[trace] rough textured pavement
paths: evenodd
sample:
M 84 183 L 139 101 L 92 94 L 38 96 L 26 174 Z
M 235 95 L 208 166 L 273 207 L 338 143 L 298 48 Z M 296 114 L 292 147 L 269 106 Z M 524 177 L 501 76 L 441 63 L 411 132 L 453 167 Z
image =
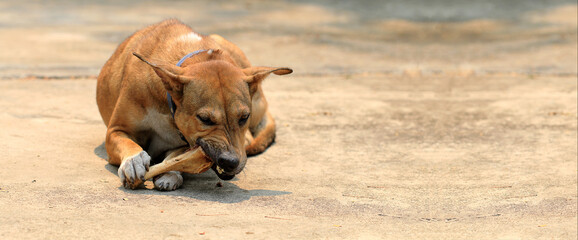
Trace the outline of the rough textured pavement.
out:
M 0 5 L 0 239 L 8 239 L 429 239 L 577 239 L 577 6 L 575 1 L 427 1 L 245 1 L 241 2 L 211 1 L 27 1 L 5 0 Z M 95 77 L 118 43 L 138 29 L 170 17 L 178 18 L 202 33 L 219 33 L 241 47 L 254 65 L 289 66 L 296 71 L 287 77 L 270 77 L 263 86 L 278 124 L 277 143 L 263 154 L 249 159 L 246 169 L 232 181 L 217 187 L 219 180 L 212 172 L 185 176 L 185 185 L 175 192 L 161 192 L 150 189 L 124 190 L 116 174 L 117 168 L 107 164 L 103 145 L 105 130 L 95 104 Z

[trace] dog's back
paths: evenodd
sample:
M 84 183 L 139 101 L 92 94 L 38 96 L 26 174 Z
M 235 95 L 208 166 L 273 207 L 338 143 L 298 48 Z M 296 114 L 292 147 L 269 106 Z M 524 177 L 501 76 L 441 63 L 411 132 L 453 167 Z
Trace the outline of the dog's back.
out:
M 97 80 L 97 102 L 102 118 L 107 126 L 118 99 L 122 92 L 129 92 L 134 95 L 139 93 L 145 89 L 136 90 L 131 88 L 144 88 L 162 90 L 163 88 L 162 83 L 159 81 L 151 68 L 144 68 L 145 72 L 139 71 L 137 76 L 126 68 L 130 68 L 136 64 L 141 64 L 139 60 L 132 55 L 133 52 L 143 53 L 152 59 L 161 59 L 168 62 L 173 62 L 176 64 L 179 58 L 187 54 L 187 50 L 202 47 L 200 42 L 203 38 L 198 34 L 194 33 L 192 29 L 181 22 L 177 20 L 172 19 L 145 28 L 135 33 L 122 42 L 111 57 L 102 68 Z M 150 92 L 154 97 L 164 93 L 158 92 Z M 131 81 L 143 81 L 138 84 Z M 131 96 L 137 98 L 141 98 L 141 96 Z

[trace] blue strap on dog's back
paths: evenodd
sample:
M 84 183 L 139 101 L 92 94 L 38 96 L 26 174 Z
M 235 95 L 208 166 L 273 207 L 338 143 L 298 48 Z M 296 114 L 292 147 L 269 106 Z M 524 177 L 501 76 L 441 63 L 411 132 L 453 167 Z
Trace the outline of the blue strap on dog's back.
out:
M 186 55 L 182 58 L 181 57 L 180 61 L 175 65 L 180 67 L 185 60 L 197 54 L 207 51 L 208 50 L 198 50 L 193 52 L 192 52 Z
M 174 122 L 174 117 L 176 109 L 176 107 L 174 101 L 173 102 L 172 97 L 168 91 L 167 93 L 167 99 L 170 110 L 173 120 Z M 182 58 L 179 61 L 179 62 L 175 65 L 180 67 L 185 60 L 197 54 L 207 51 L 208 50 L 197 50 L 186 55 Z M 182 140 L 188 143 L 186 139 L 180 131 L 179 129 L 179 135 Z

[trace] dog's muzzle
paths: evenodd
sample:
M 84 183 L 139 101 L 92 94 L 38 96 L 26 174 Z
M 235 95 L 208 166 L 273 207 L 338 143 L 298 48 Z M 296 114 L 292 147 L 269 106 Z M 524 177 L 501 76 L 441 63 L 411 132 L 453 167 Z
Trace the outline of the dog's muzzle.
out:
M 234 178 L 237 173 L 240 161 L 237 155 L 229 151 L 224 151 L 220 148 L 209 142 L 199 138 L 196 142 L 213 162 L 212 168 L 220 179 L 225 180 L 230 180 Z

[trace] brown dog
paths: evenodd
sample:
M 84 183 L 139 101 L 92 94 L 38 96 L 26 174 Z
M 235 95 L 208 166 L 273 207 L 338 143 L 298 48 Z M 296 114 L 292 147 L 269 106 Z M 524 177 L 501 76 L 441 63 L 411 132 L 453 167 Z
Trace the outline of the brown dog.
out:
M 236 46 L 218 35 L 204 36 L 193 32 L 191 28 L 176 20 L 167 20 L 140 30 L 125 40 L 103 67 L 97 81 L 97 102 L 101 116 L 108 127 L 105 144 L 111 164 L 120 166 L 117 173 L 126 188 L 136 188 L 135 179 L 145 180 L 144 176 L 150 165 L 157 163 L 170 153 L 180 148 L 200 146 L 213 163 L 213 168 L 221 179 L 229 180 L 244 169 L 247 156 L 261 153 L 273 142 L 275 135 L 275 123 L 267 108 L 267 103 L 260 84 L 271 72 L 281 76 L 293 71 L 288 68 L 252 67 L 242 51 Z M 173 190 L 182 185 L 182 178 L 179 172 L 172 171 L 154 178 L 155 187 L 160 190 Z

